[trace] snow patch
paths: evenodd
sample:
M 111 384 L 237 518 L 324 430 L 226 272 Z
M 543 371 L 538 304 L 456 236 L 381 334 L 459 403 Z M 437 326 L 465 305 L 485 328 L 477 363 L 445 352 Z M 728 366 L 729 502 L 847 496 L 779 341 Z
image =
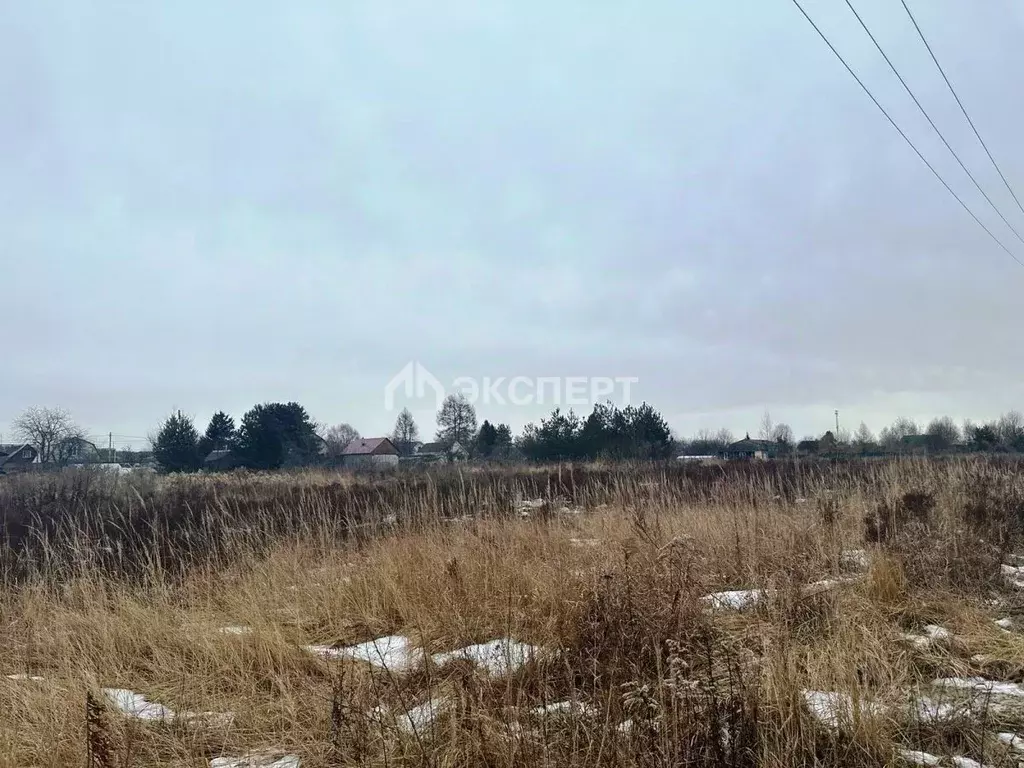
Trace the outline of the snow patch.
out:
M 994 621 L 994 624 L 1004 630 L 1009 631 L 1014 628 L 1014 623 L 1012 618 L 1006 617 Z
M 525 665 L 539 653 L 539 649 L 531 645 L 515 641 L 509 638 L 503 638 L 490 641 L 486 643 L 468 646 L 451 652 L 435 654 L 431 659 L 436 666 L 442 666 L 454 660 L 463 659 L 468 660 L 484 668 L 492 675 L 503 676 L 516 671 Z
M 822 724 L 831 729 L 836 729 L 853 721 L 855 710 L 854 701 L 850 695 L 843 693 L 826 691 L 804 690 L 803 695 L 806 706 L 812 716 Z M 867 716 L 874 716 L 881 713 L 881 707 L 869 701 L 860 701 L 860 714 Z
M 755 606 L 763 600 L 764 596 L 763 590 L 735 590 L 714 593 L 701 597 L 701 602 L 717 610 L 741 610 Z
M 566 700 L 549 704 L 531 709 L 532 714 L 538 716 L 570 714 L 579 714 L 585 716 L 592 716 L 596 711 L 593 706 L 588 704 L 577 701 Z
M 441 698 L 431 698 L 430 700 L 411 709 L 406 712 L 392 713 L 378 706 L 373 712 L 373 717 L 383 724 L 393 724 L 400 730 L 409 734 L 416 734 L 424 732 L 432 726 L 440 714 L 447 706 L 447 702 Z
M 870 563 L 870 558 L 866 550 L 860 549 L 842 551 L 840 558 L 840 564 L 846 567 L 865 569 L 869 567 Z
M 223 634 L 238 635 L 246 635 L 251 634 L 253 630 L 247 626 L 227 626 L 218 628 L 218 632 Z
M 937 701 L 927 697 L 921 697 L 915 703 L 915 713 L 918 721 L 924 723 L 948 720 L 966 713 L 963 706 L 947 702 Z
M 300 758 L 294 755 L 286 755 L 282 757 L 276 757 L 274 753 L 252 753 L 239 757 L 222 757 L 210 759 L 210 768 L 300 768 L 301 764 Z
M 987 695 L 996 695 L 1012 697 L 1024 697 L 1024 688 L 1017 684 L 1010 682 L 992 681 L 979 677 L 972 677 L 968 678 L 944 678 L 933 681 L 933 686 L 968 690 Z
M 188 711 L 178 713 L 159 703 L 151 702 L 143 695 L 127 689 L 104 688 L 103 693 L 109 701 L 127 717 L 148 721 L 174 722 L 225 727 L 230 727 L 234 721 L 234 714 L 230 712 L 221 713 L 215 712 L 194 712 Z
M 365 661 L 376 667 L 396 672 L 405 672 L 417 666 L 422 656 L 421 652 L 414 648 L 410 640 L 402 636 L 393 635 L 374 639 L 357 645 L 342 647 L 335 647 L 319 645 L 304 646 L 305 650 L 327 660 L 350 659 Z
M 960 756 L 955 756 L 950 759 L 956 768 L 989 768 L 989 767 L 971 758 Z
M 1024 739 L 1015 733 L 1003 732 L 996 734 L 996 737 L 999 742 L 1013 751 L 1024 752 Z
M 927 648 L 935 644 L 951 641 L 954 637 L 952 632 L 945 628 L 938 625 L 931 624 L 925 626 L 921 634 L 911 633 L 901 633 L 901 638 L 919 648 Z
M 925 752 L 914 750 L 900 749 L 899 754 L 904 761 L 915 765 L 924 766 L 937 766 L 941 764 L 941 758 Z
M 1024 589 L 1024 566 L 1015 566 L 1007 564 L 1002 564 L 1001 568 L 1001 572 L 1007 585 L 1016 589 Z
M 576 547 L 596 547 L 600 545 L 600 541 L 593 538 L 571 538 L 570 543 Z
M 104 688 L 103 693 L 114 706 L 127 716 L 145 720 L 172 721 L 175 717 L 175 712 L 160 704 L 148 701 L 145 696 L 127 689 L 118 689 Z

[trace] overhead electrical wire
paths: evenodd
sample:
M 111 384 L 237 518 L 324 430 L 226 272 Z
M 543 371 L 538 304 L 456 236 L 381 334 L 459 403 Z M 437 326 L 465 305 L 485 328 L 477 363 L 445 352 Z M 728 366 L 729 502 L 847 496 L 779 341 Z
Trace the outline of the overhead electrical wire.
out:
M 956 91 L 919 25 L 906 0 L 900 0 L 919 37 L 927 50 L 933 61 L 975 135 L 1004 184 L 1020 210 L 1024 214 L 1024 208 L 1011 185 L 981 135 Z
M 1023 268 L 1024 263 L 991 231 L 952 188 L 922 153 L 882 105 L 803 7 L 799 0 L 791 0 L 807 21 L 865 93 L 898 133 L 947 191 L 994 242 L 1012 259 Z
M 896 77 L 947 149 L 967 175 L 977 189 L 992 208 L 1023 245 L 1024 239 L 989 196 L 956 152 L 889 57 L 879 43 L 850 0 L 845 0 L 846 4 Z

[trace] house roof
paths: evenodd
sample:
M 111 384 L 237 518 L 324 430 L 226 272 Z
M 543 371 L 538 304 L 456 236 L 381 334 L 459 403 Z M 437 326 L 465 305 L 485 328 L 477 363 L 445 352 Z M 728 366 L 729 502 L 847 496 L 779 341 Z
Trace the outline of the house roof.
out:
M 381 447 L 386 444 L 397 452 L 389 438 L 385 437 L 379 438 L 357 438 L 351 441 L 347 444 L 342 452 L 342 456 L 367 455 L 372 455 Z
M 449 446 L 442 442 L 436 442 L 424 443 L 419 446 L 418 452 L 423 454 L 432 453 L 444 454 L 464 452 L 465 450 L 461 444 L 457 441 Z
M 231 449 L 217 449 L 212 451 L 206 456 L 204 461 L 209 463 L 220 460 L 232 454 Z
M 727 446 L 726 450 L 734 452 L 739 451 L 750 451 L 767 450 L 776 447 L 776 443 L 767 440 L 752 439 L 748 437 L 731 444 Z
M 34 461 L 36 453 L 35 448 L 30 444 L 0 444 L 0 465 L 2 465 L 19 454 L 19 453 L 28 448 Z

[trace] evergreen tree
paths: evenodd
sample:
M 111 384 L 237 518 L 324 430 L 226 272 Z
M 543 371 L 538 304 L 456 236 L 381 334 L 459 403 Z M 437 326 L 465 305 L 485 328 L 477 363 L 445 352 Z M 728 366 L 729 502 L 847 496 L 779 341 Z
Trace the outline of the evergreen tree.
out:
M 236 432 L 235 423 L 232 417 L 222 411 L 218 411 L 212 417 L 203 436 L 199 441 L 199 451 L 201 458 L 205 458 L 212 450 L 221 450 L 230 448 L 235 437 Z
M 476 439 L 476 452 L 478 456 L 488 457 L 492 455 L 497 445 L 497 429 L 486 419 L 481 426 Z
M 161 425 L 153 445 L 154 457 L 166 472 L 191 472 L 201 468 L 202 460 L 199 449 L 199 436 L 191 418 L 178 411 L 166 419 Z
M 268 403 L 255 406 L 244 415 L 237 435 L 236 448 L 240 459 L 245 466 L 256 469 L 275 469 L 285 466 L 299 466 L 317 461 L 321 442 L 316 433 L 316 426 L 302 406 L 295 402 L 285 403 Z
M 507 458 L 511 453 L 513 446 L 513 437 L 511 429 L 508 424 L 501 423 L 497 425 L 495 429 L 495 444 L 494 455 Z

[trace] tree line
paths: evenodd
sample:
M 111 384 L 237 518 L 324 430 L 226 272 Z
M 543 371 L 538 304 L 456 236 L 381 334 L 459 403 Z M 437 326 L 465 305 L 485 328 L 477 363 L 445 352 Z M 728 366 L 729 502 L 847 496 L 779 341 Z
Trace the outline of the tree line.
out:
M 1009 411 L 996 419 L 981 423 L 965 420 L 960 426 L 949 416 L 936 417 L 923 424 L 918 424 L 913 418 L 899 417 L 876 434 L 863 422 L 852 432 L 842 429 L 835 431 L 829 430 L 818 436 L 807 436 L 797 442 L 788 424 L 773 424 L 769 413 L 765 414 L 756 438 L 776 443 L 779 453 L 869 455 L 917 452 L 1024 452 L 1024 415 L 1017 411 Z M 678 442 L 679 453 L 690 455 L 718 455 L 737 438 L 727 429 L 714 431 L 704 429 L 689 439 Z
M 611 404 L 598 404 L 586 419 L 557 408 L 538 424 L 529 424 L 517 439 L 508 424 L 485 421 L 478 426 L 476 408 L 462 395 L 450 395 L 444 400 L 436 416 L 437 427 L 434 450 L 450 454 L 457 450 L 464 455 L 484 460 L 655 459 L 671 457 L 674 447 L 668 424 L 651 405 L 617 407 Z M 342 454 L 347 444 L 361 436 L 349 423 L 326 428 L 312 420 L 304 407 L 295 402 L 258 404 L 243 416 L 237 428 L 232 417 L 222 411 L 214 414 L 204 432 L 200 434 L 191 417 L 179 411 L 160 424 L 153 441 L 154 458 L 166 471 L 187 472 L 199 470 L 214 450 L 230 451 L 236 465 L 253 469 L 271 469 L 331 462 Z M 419 445 L 419 429 L 411 412 L 405 408 L 398 416 L 390 438 L 402 456 L 413 456 Z
M 689 439 L 675 440 L 662 415 L 648 403 L 620 408 L 610 403 L 598 404 L 587 417 L 557 408 L 537 423 L 528 424 L 517 437 L 508 425 L 484 420 L 479 426 L 474 406 L 462 395 L 450 395 L 444 400 L 436 416 L 437 428 L 433 450 L 447 455 L 459 448 L 460 454 L 484 460 L 525 461 L 662 459 L 677 455 L 720 455 L 736 438 L 728 429 L 703 430 Z M 347 422 L 328 427 L 315 422 L 301 404 L 291 402 L 256 404 L 237 422 L 223 410 L 215 413 L 201 434 L 190 416 L 178 411 L 161 422 L 151 440 L 153 457 L 166 471 L 189 472 L 201 469 L 213 451 L 230 451 L 234 464 L 253 469 L 274 469 L 328 463 L 338 460 L 349 443 L 361 434 Z M 978 423 L 968 420 L 959 425 L 946 415 L 920 425 L 911 418 L 898 418 L 875 435 L 864 422 L 853 433 L 842 430 L 796 441 L 792 429 L 765 413 L 756 437 L 777 444 L 779 454 L 857 455 L 955 451 L 1024 452 L 1024 415 L 1013 410 L 991 421 Z M 41 463 L 58 466 L 77 459 L 76 448 L 87 438 L 65 409 L 56 408 L 30 408 L 13 421 L 15 437 L 35 447 Z M 409 409 L 400 412 L 390 436 L 401 456 L 414 456 L 420 444 L 420 430 Z

